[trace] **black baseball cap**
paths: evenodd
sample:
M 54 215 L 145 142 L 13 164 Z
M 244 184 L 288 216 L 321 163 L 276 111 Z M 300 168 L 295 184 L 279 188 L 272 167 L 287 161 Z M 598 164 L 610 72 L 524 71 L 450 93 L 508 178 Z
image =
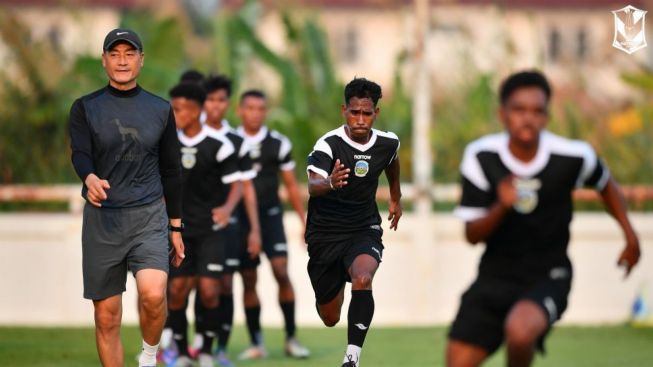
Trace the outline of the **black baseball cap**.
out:
M 129 43 L 137 49 L 141 51 L 143 50 L 143 46 L 139 36 L 133 31 L 129 29 L 122 28 L 118 28 L 109 32 L 106 36 L 104 40 L 103 47 L 103 51 L 107 51 L 111 49 L 116 43 L 120 41 Z

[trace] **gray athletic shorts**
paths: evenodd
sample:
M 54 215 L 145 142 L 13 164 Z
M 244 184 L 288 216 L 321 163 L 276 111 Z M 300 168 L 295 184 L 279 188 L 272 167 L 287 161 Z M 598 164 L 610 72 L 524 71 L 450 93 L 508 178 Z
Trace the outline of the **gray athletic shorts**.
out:
M 119 294 L 125 291 L 127 273 L 128 269 L 132 271 L 134 275 L 141 269 L 159 269 L 167 273 L 169 269 L 168 256 L 168 220 L 165 205 L 161 199 L 144 206 L 129 208 L 99 208 L 87 203 L 84 208 L 83 215 L 82 241 L 84 298 L 98 300 Z

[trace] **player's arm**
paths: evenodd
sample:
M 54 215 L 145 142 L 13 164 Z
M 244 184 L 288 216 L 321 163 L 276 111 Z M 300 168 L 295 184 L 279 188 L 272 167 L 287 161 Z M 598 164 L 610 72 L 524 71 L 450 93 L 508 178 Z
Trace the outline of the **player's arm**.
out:
M 218 164 L 220 164 L 223 175 L 221 180 L 224 185 L 229 185 L 229 192 L 225 202 L 219 207 L 212 209 L 212 216 L 213 222 L 223 227 L 228 225 L 231 214 L 242 197 L 242 188 L 241 173 L 239 169 L 239 158 L 234 146 L 228 139 L 224 139 L 223 144 L 219 150 L 216 157 Z
M 333 190 L 340 189 L 348 184 L 347 180 L 350 169 L 341 164 L 339 159 L 336 159 L 333 169 L 330 175 L 325 172 L 316 172 L 319 168 L 311 168 L 309 165 L 308 174 L 308 187 L 309 195 L 315 197 L 323 195 Z
M 288 169 L 286 170 L 281 170 L 281 176 L 283 181 L 286 188 L 288 199 L 291 205 L 299 217 L 303 225 L 305 226 L 305 216 L 303 204 L 299 192 L 297 181 L 293 169 Z
M 402 210 L 400 202 L 401 195 L 400 180 L 400 168 L 399 159 L 395 158 L 385 169 L 385 173 L 389 183 L 390 192 L 389 209 L 389 215 L 388 220 L 391 221 L 390 229 L 397 229 L 398 222 L 402 214 Z
M 95 170 L 92 155 L 93 148 L 91 134 L 86 117 L 85 110 L 83 104 L 80 100 L 76 100 L 71 107 L 69 119 L 69 129 L 71 140 L 71 148 L 72 154 L 71 158 L 73 166 L 77 174 L 88 190 L 86 197 L 91 204 L 97 207 L 101 207 L 101 202 L 107 199 L 107 195 L 106 191 L 110 188 L 108 181 L 100 179 L 94 172 Z
M 610 176 L 604 188 L 600 191 L 600 195 L 607 210 L 615 219 L 619 224 L 624 234 L 626 241 L 625 247 L 618 260 L 618 265 L 625 267 L 626 277 L 638 262 L 640 257 L 640 252 L 639 239 L 632 226 L 627 215 L 627 209 L 624 197 L 618 185 L 614 179 Z
M 505 216 L 511 209 L 517 198 L 517 192 L 513 184 L 514 176 L 510 175 L 501 180 L 497 188 L 497 199 L 488 209 L 483 216 L 465 222 L 465 233 L 467 241 L 472 244 L 476 244 L 480 242 L 484 242 L 496 229 L 500 224 Z
M 262 242 L 256 193 L 252 180 L 245 180 L 243 183 L 243 196 L 245 209 L 249 224 L 250 230 L 248 236 L 248 252 L 251 258 L 258 256 L 261 250 Z
M 166 209 L 171 226 L 178 227 L 182 226 L 182 185 L 181 164 L 179 156 L 179 143 L 176 131 L 176 125 L 173 112 L 171 107 L 164 131 L 159 142 L 159 171 L 161 178 L 166 205 Z M 173 265 L 178 267 L 185 256 L 183 243 L 181 233 L 176 231 L 172 231 L 170 237 L 175 253 L 172 261 Z

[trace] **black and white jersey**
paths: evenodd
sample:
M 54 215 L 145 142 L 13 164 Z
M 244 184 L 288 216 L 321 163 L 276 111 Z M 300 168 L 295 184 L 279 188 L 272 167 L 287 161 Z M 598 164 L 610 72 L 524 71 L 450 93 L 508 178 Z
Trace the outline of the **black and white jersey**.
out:
M 374 129 L 369 141 L 365 144 L 360 144 L 352 140 L 346 133 L 344 125 L 327 133 L 318 140 L 308 158 L 308 164 L 307 171 L 312 171 L 325 178 L 329 176 L 337 159 L 347 168 L 351 170 L 347 180 L 348 184 L 341 189 L 331 191 L 324 195 L 309 198 L 306 238 L 317 233 L 324 234 L 334 234 L 369 229 L 380 229 L 381 220 L 376 202 L 376 194 L 379 177 L 389 164 L 398 158 L 398 151 L 400 144 L 398 137 L 393 132 L 384 132 Z
M 295 163 L 292 157 L 292 146 L 288 138 L 278 132 L 263 126 L 256 135 L 252 136 L 246 134 L 243 128 L 239 127 L 237 131 L 240 136 L 244 138 L 244 143 L 249 150 L 249 155 L 252 161 L 253 170 L 256 171 L 256 176 L 253 180 L 257 197 L 258 206 L 262 208 L 269 208 L 280 205 L 280 199 L 278 195 L 279 183 L 279 171 L 282 170 L 286 171 L 294 169 Z
M 233 144 L 227 139 L 221 136 L 211 136 L 207 128 L 203 127 L 200 133 L 193 137 L 188 137 L 178 130 L 178 137 L 181 144 L 180 148 L 183 178 L 183 218 L 186 228 L 186 234 L 191 235 L 211 231 L 214 227 L 211 210 L 224 204 L 229 193 L 230 184 L 240 179 L 237 155 Z
M 250 147 L 244 143 L 244 138 L 238 134 L 238 132 L 230 126 L 227 120 L 223 120 L 221 129 L 216 129 L 208 125 L 203 125 L 208 131 L 210 136 L 216 135 L 228 138 L 234 147 L 236 152 L 238 152 L 238 165 L 240 173 L 240 180 L 250 180 L 256 177 L 257 173 L 253 168 L 253 164 L 249 154 Z
M 487 240 L 487 245 L 481 263 L 481 271 L 502 272 L 507 265 L 528 268 L 537 264 L 566 259 L 566 251 L 569 239 L 569 227 L 572 217 L 573 208 L 572 193 L 576 187 L 591 187 L 602 191 L 611 175 L 598 158 L 592 147 L 586 142 L 566 139 L 544 130 L 540 136 L 538 151 L 534 159 L 526 163 L 515 158 L 508 149 L 509 137 L 507 133 L 488 135 L 467 145 L 461 164 L 462 184 L 462 196 L 460 204 L 455 211 L 456 215 L 467 222 L 483 217 L 497 200 L 496 187 L 506 175 L 514 174 L 518 197 L 518 201 Z

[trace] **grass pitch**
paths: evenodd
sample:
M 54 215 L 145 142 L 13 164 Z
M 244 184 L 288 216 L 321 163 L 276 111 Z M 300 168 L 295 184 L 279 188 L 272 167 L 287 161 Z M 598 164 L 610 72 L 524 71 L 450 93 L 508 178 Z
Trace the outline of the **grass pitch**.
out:
M 603 327 L 559 327 L 554 329 L 547 340 L 547 354 L 536 358 L 534 366 L 629 367 L 653 366 L 653 328 L 633 328 L 625 326 Z M 0 327 L 0 366 L 19 367 L 60 367 L 99 366 L 96 354 L 93 328 L 28 328 Z M 446 329 L 442 327 L 416 328 L 372 328 L 368 335 L 361 360 L 362 366 L 368 367 L 385 366 L 443 366 Z M 283 331 L 279 329 L 264 329 L 264 336 L 270 356 L 265 361 L 247 362 L 236 362 L 237 366 L 264 366 L 271 367 L 286 366 L 329 367 L 340 366 L 346 342 L 346 328 L 306 328 L 299 331 L 299 339 L 313 351 L 310 359 L 301 361 L 287 359 L 283 353 Z M 134 357 L 140 349 L 140 337 L 137 327 L 124 327 L 122 334 L 126 355 L 126 366 L 137 366 Z M 243 325 L 235 328 L 230 347 L 230 355 L 234 358 L 249 343 Z M 496 367 L 505 365 L 505 353 L 501 351 L 490 359 L 486 365 Z

